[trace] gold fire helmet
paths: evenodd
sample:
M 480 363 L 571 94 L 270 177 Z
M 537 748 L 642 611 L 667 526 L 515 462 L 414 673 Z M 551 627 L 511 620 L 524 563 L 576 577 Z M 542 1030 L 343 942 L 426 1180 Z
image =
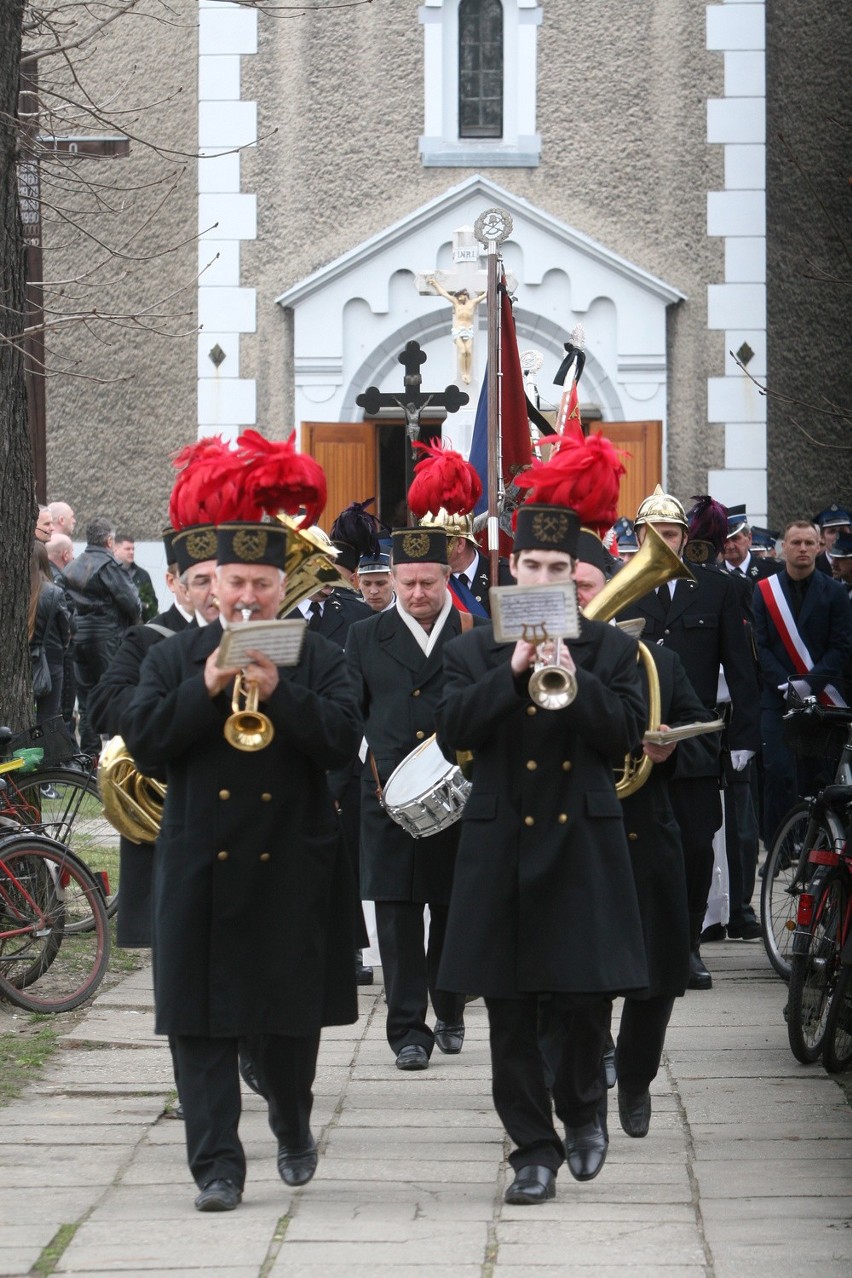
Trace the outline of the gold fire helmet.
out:
M 644 523 L 673 523 L 682 525 L 684 529 L 688 529 L 688 523 L 683 506 L 675 497 L 664 492 L 658 483 L 653 493 L 642 501 L 638 509 L 634 522 L 634 528 Z
M 476 538 L 473 529 L 473 514 L 449 514 L 444 507 L 439 509 L 437 516 L 428 511 L 419 521 L 420 526 L 427 528 L 440 528 L 445 530 L 448 539 L 463 538 L 477 545 Z

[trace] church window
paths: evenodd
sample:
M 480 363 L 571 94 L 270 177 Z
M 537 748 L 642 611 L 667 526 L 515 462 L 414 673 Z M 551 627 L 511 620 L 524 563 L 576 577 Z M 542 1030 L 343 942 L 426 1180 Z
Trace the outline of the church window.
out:
M 500 0 L 461 0 L 458 13 L 459 50 L 459 137 L 501 137 L 503 122 L 503 7 Z
M 536 166 L 540 160 L 541 138 L 536 129 L 537 38 L 543 10 L 539 0 L 423 0 L 417 13 L 424 32 L 424 131 L 418 143 L 423 166 L 491 168 Z

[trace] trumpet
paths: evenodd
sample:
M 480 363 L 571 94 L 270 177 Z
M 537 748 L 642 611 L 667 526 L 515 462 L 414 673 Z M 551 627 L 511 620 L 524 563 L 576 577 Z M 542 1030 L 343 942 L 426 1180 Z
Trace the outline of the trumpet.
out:
M 552 650 L 548 657 L 537 658 L 528 686 L 528 692 L 532 701 L 542 709 L 553 710 L 563 709 L 575 700 L 577 693 L 577 683 L 576 676 L 561 665 L 562 640 L 558 636 L 552 643 Z
M 232 714 L 226 719 L 223 730 L 225 738 L 233 747 L 242 751 L 255 751 L 266 748 L 271 742 L 274 736 L 274 727 L 268 716 L 259 711 L 259 689 L 255 683 L 247 683 L 242 672 L 235 677 L 232 699 Z M 251 616 L 251 608 L 242 608 L 243 622 L 248 622 Z M 240 704 L 244 698 L 245 704 Z

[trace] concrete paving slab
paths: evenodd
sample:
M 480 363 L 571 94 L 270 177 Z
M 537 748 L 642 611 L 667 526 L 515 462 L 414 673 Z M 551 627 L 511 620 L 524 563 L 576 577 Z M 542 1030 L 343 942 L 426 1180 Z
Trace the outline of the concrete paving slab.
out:
M 62 1257 L 61 1272 L 98 1271 L 105 1273 L 122 1273 L 129 1268 L 163 1274 L 173 1268 L 204 1268 L 197 1263 L 203 1253 L 215 1255 L 218 1266 L 250 1265 L 257 1270 L 264 1261 L 278 1220 L 269 1213 L 234 1212 L 203 1215 L 194 1211 L 179 1221 L 160 1222 L 155 1231 L 144 1221 L 123 1221 L 121 1231 L 107 1220 L 87 1221 L 77 1232 Z

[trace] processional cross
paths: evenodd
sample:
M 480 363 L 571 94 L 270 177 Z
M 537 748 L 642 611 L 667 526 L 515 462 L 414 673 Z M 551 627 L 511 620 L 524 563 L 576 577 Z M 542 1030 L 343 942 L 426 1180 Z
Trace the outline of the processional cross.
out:
M 454 413 L 469 402 L 469 396 L 452 383 L 441 392 L 422 392 L 421 366 L 427 361 L 427 356 L 416 340 L 410 340 L 397 358 L 405 369 L 402 392 L 381 392 L 373 385 L 356 397 L 356 403 L 371 417 L 377 416 L 382 408 L 390 407 L 401 409 L 404 415 L 410 446 L 406 453 L 406 491 L 410 484 L 416 453 L 413 445 L 419 439 L 421 415 L 427 407 L 444 408 L 447 413 Z

